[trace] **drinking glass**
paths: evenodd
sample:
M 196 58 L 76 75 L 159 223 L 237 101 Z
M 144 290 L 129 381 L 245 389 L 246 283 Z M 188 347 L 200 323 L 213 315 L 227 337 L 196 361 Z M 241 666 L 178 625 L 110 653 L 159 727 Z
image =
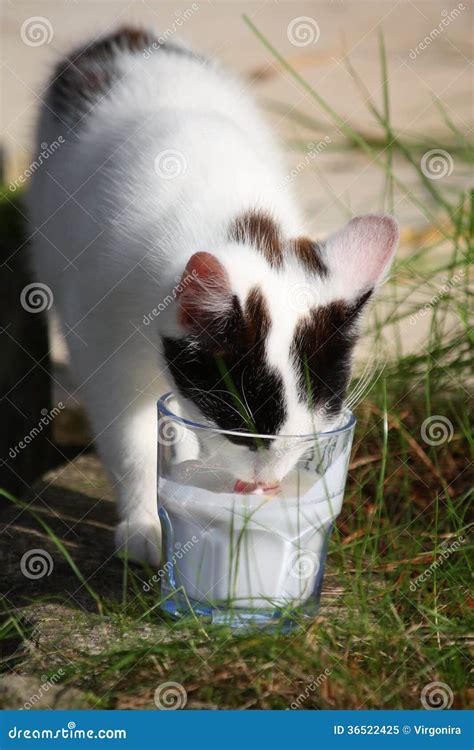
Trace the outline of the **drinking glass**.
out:
M 301 436 L 274 436 L 239 433 L 239 451 L 246 447 L 262 461 L 275 461 L 275 451 L 279 450 L 290 468 L 277 486 L 268 488 L 239 480 L 236 474 L 236 445 L 227 438 L 237 435 L 179 417 L 177 402 L 171 392 L 158 401 L 158 509 L 163 535 L 162 567 L 158 573 L 161 583 L 161 609 L 176 618 L 188 615 L 235 628 L 290 627 L 317 614 L 325 565 L 328 541 L 334 522 L 341 510 L 356 419 L 350 411 L 343 413 L 338 429 Z

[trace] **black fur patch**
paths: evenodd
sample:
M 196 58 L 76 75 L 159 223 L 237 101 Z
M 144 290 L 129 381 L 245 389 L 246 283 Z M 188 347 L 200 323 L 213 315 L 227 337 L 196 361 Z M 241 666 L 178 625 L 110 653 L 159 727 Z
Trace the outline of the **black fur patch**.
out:
M 371 289 L 352 305 L 339 300 L 323 307 L 314 308 L 301 321 L 297 327 L 290 351 L 290 355 L 298 371 L 298 390 L 300 401 L 307 403 L 313 409 L 323 408 L 328 416 L 335 416 L 341 411 L 350 377 L 352 352 L 357 339 L 357 330 L 356 323 L 363 306 L 373 293 Z
M 229 238 L 240 243 L 251 243 L 258 249 L 272 268 L 280 269 L 284 267 L 285 259 L 290 252 L 295 257 L 309 274 L 325 277 L 328 275 L 328 269 L 323 259 L 320 246 L 306 237 L 299 237 L 288 241 L 284 239 L 280 227 L 269 214 L 259 211 L 249 211 L 240 215 L 231 223 L 229 231 Z
M 324 262 L 319 244 L 305 237 L 300 237 L 292 241 L 291 246 L 295 255 L 308 273 L 323 277 L 327 277 L 329 272 L 327 266 Z
M 235 297 L 233 314 L 219 327 L 215 326 L 212 333 L 212 340 L 208 332 L 204 337 L 198 334 L 180 339 L 163 338 L 164 354 L 174 381 L 182 394 L 194 402 L 202 414 L 221 429 L 270 435 L 278 433 L 286 417 L 283 383 L 280 373 L 269 366 L 265 358 L 265 347 L 270 325 L 270 319 L 265 301 L 260 291 L 256 288 L 249 293 L 244 312 Z M 252 447 L 253 443 L 246 438 L 227 435 L 230 441 Z M 270 441 L 265 441 L 265 446 L 269 447 Z
M 72 128 L 76 127 L 93 108 L 95 103 L 107 94 L 120 77 L 116 61 L 124 53 L 144 54 L 146 50 L 150 50 L 150 54 L 168 52 L 198 58 L 191 51 L 172 42 L 161 41 L 150 32 L 143 29 L 125 26 L 114 32 L 100 38 L 89 45 L 75 50 L 56 67 L 48 92 L 47 99 L 48 105 L 58 120 Z
M 270 215 L 257 211 L 249 211 L 237 217 L 230 227 L 229 236 L 232 240 L 243 243 L 246 242 L 252 243 L 263 255 L 271 267 L 280 268 L 283 264 L 283 247 L 280 229 Z

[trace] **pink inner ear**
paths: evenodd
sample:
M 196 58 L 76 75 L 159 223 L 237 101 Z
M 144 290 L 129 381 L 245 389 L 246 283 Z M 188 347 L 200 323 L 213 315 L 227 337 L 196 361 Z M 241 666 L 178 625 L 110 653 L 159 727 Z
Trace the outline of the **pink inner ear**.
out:
M 231 293 L 229 277 L 224 267 L 214 255 L 208 252 L 201 251 L 192 255 L 186 266 L 181 279 L 177 294 L 180 310 L 179 319 L 181 324 L 189 328 L 204 329 L 219 312 L 225 312 Z
M 226 272 L 223 266 L 213 254 L 204 251 L 200 251 L 192 255 L 187 264 L 183 276 L 183 280 L 187 275 L 189 276 L 198 277 L 202 279 L 207 278 L 216 278 L 221 277 L 223 280 L 227 278 Z
M 397 224 L 392 217 L 385 215 L 366 215 L 353 218 L 338 232 L 328 239 L 328 259 L 333 259 L 333 269 L 345 289 L 342 290 L 348 297 L 374 286 L 383 279 L 389 268 L 398 243 L 399 233 Z

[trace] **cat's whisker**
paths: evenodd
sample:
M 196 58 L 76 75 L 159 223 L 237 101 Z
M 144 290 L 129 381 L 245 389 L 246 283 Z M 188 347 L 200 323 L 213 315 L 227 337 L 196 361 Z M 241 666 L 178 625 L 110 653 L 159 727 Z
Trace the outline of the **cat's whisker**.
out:
M 369 391 L 371 387 L 371 374 L 366 379 L 358 384 L 356 389 L 352 392 L 346 402 L 346 408 L 353 410 L 363 398 L 365 393 Z
M 370 371 L 369 376 L 360 387 L 353 393 L 348 401 L 348 408 L 353 409 L 363 400 L 367 397 L 368 393 L 373 389 L 382 375 L 387 364 L 386 360 L 377 372 L 375 371 L 375 367 Z
M 363 393 L 367 385 L 370 381 L 374 372 L 371 370 L 365 374 L 359 379 L 355 388 L 348 396 L 346 403 L 351 407 L 357 402 L 359 398 L 361 393 Z
M 346 400 L 346 404 L 349 409 L 356 402 L 359 397 L 359 394 L 364 391 L 366 385 L 370 380 L 375 369 L 375 358 L 371 356 L 368 360 L 361 375 L 358 379 L 357 383 L 353 391 L 349 393 Z

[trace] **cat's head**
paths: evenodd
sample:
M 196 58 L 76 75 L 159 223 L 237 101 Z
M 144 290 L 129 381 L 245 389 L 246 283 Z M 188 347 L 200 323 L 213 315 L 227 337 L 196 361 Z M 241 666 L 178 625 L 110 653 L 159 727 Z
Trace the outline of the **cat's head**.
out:
M 248 213 L 233 224 L 229 241 L 220 247 L 194 253 L 187 263 L 177 297 L 175 335 L 163 337 L 164 354 L 177 396 L 192 419 L 229 431 L 216 445 L 216 462 L 226 461 L 237 479 L 267 483 L 281 480 L 295 460 L 290 441 L 283 436 L 307 435 L 332 428 L 341 414 L 350 377 L 352 352 L 359 334 L 359 320 L 364 307 L 388 272 L 398 241 L 398 226 L 390 216 L 368 215 L 354 218 L 323 242 L 314 243 L 305 238 L 284 238 L 270 217 Z M 245 436 L 253 434 L 274 436 L 263 442 L 267 450 L 255 450 L 256 441 Z

